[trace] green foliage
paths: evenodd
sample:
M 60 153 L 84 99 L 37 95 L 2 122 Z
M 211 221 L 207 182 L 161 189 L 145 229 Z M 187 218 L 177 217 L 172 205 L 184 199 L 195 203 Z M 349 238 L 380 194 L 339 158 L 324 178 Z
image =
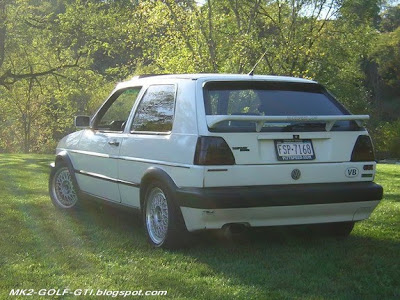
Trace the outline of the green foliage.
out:
M 388 122 L 382 123 L 376 128 L 372 131 L 374 139 L 376 151 L 380 158 L 390 157 L 400 159 L 400 120 L 397 120 L 393 122 Z
M 399 82 L 400 84 L 400 27 L 398 27 L 392 32 L 384 33 L 380 35 L 371 54 L 371 58 L 378 63 L 379 67 L 379 72 L 383 79 L 389 86 L 396 87 L 400 92 Z
M 0 129 L 0 151 L 49 151 L 59 138 L 72 130 L 72 117 L 78 113 L 91 114 L 105 98 L 114 84 L 135 74 L 162 73 L 192 73 L 203 72 L 248 73 L 265 52 L 254 73 L 284 75 L 314 79 L 324 84 L 354 113 L 371 113 L 376 119 L 372 123 L 396 119 L 400 112 L 398 95 L 400 91 L 398 14 L 399 6 L 391 7 L 380 13 L 383 1 L 377 0 L 360 1 L 312 0 L 308 1 L 206 0 L 201 5 L 192 0 L 138 1 L 120 0 L 116 1 L 2 0 L 0 4 L 0 118 L 13 130 Z
M 366 22 L 372 25 L 377 26 L 380 18 L 379 13 L 382 5 L 386 1 L 382 0 L 343 0 L 342 5 L 340 10 L 342 15 L 347 18 L 351 19 L 354 22 L 359 24 L 357 25 L 363 24 Z
M 381 30 L 385 32 L 392 32 L 396 30 L 400 25 L 400 3 L 396 6 L 390 7 L 386 9 L 382 15 L 382 19 L 380 25 Z

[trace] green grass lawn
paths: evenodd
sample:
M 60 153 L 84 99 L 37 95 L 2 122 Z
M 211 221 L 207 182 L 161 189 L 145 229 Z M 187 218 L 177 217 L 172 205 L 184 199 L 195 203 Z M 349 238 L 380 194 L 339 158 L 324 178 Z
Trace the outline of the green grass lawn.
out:
M 204 233 L 197 236 L 192 248 L 176 251 L 168 251 L 149 248 L 140 219 L 137 215 L 91 204 L 87 210 L 71 215 L 57 211 L 52 205 L 47 192 L 48 166 L 53 157 L 41 155 L 0 155 L 0 299 L 7 299 L 11 289 L 59 289 L 156 290 L 167 290 L 169 298 L 194 299 L 290 299 L 294 298 L 309 299 L 377 299 L 400 298 L 400 165 L 379 165 L 376 182 L 384 186 L 385 197 L 369 220 L 357 223 L 351 236 L 345 240 L 302 234 L 301 230 L 278 228 L 251 232 L 239 241 L 231 241 L 216 233 Z M 34 300 L 37 296 L 20 298 Z

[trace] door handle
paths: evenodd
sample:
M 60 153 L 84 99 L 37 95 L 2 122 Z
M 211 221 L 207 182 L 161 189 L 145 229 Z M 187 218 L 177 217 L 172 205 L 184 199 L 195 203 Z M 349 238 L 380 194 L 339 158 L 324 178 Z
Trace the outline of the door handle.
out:
M 115 140 L 113 141 L 109 141 L 108 144 L 112 146 L 119 146 L 120 144 L 121 143 Z

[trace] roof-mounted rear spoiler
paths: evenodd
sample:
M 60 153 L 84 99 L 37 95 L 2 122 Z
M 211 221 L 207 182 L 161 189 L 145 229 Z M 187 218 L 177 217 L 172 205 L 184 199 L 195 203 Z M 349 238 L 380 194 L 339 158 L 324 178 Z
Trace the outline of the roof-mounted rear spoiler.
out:
M 226 121 L 248 121 L 256 123 L 256 131 L 260 132 L 265 122 L 321 122 L 326 124 L 325 127 L 326 131 L 330 131 L 334 125 L 338 121 L 355 121 L 358 126 L 362 127 L 364 121 L 369 119 L 369 115 L 328 115 L 306 116 L 264 116 L 242 115 L 206 115 L 208 127 L 213 128 L 219 123 Z

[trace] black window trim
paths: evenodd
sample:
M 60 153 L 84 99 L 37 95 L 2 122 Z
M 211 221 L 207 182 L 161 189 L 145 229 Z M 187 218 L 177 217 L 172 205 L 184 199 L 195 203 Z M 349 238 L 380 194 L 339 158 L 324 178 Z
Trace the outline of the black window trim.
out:
M 135 101 L 132 105 L 132 107 L 129 113 L 126 126 L 128 125 L 130 120 L 131 115 L 135 107 L 137 102 L 141 100 L 143 90 L 144 86 L 142 85 L 133 85 L 135 86 L 130 86 L 119 89 L 114 90 L 107 98 L 93 116 L 90 123 L 90 129 L 103 133 L 116 133 L 123 134 L 126 130 L 119 131 L 115 131 L 102 129 L 97 127 L 99 121 L 104 115 L 111 106 L 118 98 L 121 94 L 127 90 L 132 89 L 138 88 L 140 89 L 137 97 Z
M 135 108 L 135 110 L 132 118 L 130 122 L 129 121 L 129 132 L 130 134 L 151 135 L 171 135 L 174 123 L 175 118 L 176 106 L 177 95 L 178 87 L 177 83 L 152 83 L 148 85 L 147 85 L 142 94 Z M 130 130 L 132 126 L 137 113 L 138 108 L 140 105 L 150 86 L 159 86 L 161 85 L 165 85 L 174 86 L 174 104 L 172 120 L 172 128 L 171 130 L 166 132 L 152 131 L 142 131 Z
M 261 83 L 268 84 L 272 84 L 305 85 L 313 85 L 320 88 L 322 93 L 345 115 L 350 115 L 352 114 L 343 104 L 339 102 L 329 90 L 321 84 L 317 82 L 301 82 L 273 81 L 257 80 L 253 81 L 241 80 L 209 80 L 211 81 L 206 81 L 202 84 L 203 96 L 203 102 L 205 115 L 207 116 L 209 111 L 209 107 L 207 107 L 209 102 L 209 89 L 207 86 L 217 83 L 223 86 L 224 84 L 245 83 L 259 84 Z M 233 132 L 238 133 L 237 129 L 230 130 L 225 128 L 210 128 L 207 126 L 209 132 Z M 251 129 L 241 128 L 243 129 L 239 132 L 255 132 Z M 261 131 L 264 132 L 280 132 L 279 129 L 275 130 L 270 128 L 269 130 Z M 351 127 L 355 127 L 355 122 L 351 120 L 350 125 L 351 126 L 350 130 L 357 130 Z M 358 130 L 362 130 L 363 127 L 359 129 L 357 125 Z M 349 129 L 344 130 L 348 131 Z

